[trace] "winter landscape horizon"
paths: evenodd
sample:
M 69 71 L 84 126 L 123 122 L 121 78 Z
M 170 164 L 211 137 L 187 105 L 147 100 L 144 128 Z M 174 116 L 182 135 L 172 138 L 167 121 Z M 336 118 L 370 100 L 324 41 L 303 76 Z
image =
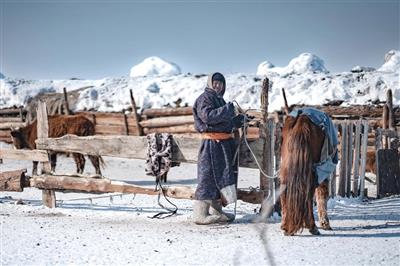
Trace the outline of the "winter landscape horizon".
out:
M 333 101 L 343 101 L 342 105 L 357 104 L 367 104 L 383 102 L 386 96 L 386 91 L 391 88 L 394 92 L 392 102 L 396 105 L 400 104 L 399 78 L 400 66 L 400 50 L 389 50 L 382 58 L 382 65 L 375 68 L 370 66 L 355 66 L 349 71 L 338 73 L 330 73 L 326 67 L 323 60 L 316 55 L 309 53 L 303 53 L 293 59 L 285 66 L 274 66 L 270 61 L 262 61 L 257 67 L 255 73 L 226 73 L 227 87 L 225 97 L 228 101 L 235 100 L 244 108 L 258 108 L 261 83 L 262 78 L 268 77 L 272 83 L 270 87 L 270 110 L 279 110 L 283 105 L 283 99 L 281 93 L 282 87 L 286 90 L 290 104 L 318 105 Z M 196 98 L 205 88 L 208 73 L 184 73 L 178 64 L 153 56 L 146 59 L 132 67 L 129 72 L 129 76 L 115 77 L 107 77 L 97 80 L 83 80 L 79 79 L 61 80 L 28 80 L 21 78 L 4 77 L 0 78 L 0 108 L 25 105 L 31 98 L 41 93 L 46 93 L 62 92 L 64 87 L 69 91 L 82 89 L 75 111 L 87 110 L 108 111 L 114 111 L 118 112 L 130 106 L 129 90 L 132 89 L 136 101 L 141 110 L 166 106 L 173 106 L 178 99 L 182 106 L 191 106 Z

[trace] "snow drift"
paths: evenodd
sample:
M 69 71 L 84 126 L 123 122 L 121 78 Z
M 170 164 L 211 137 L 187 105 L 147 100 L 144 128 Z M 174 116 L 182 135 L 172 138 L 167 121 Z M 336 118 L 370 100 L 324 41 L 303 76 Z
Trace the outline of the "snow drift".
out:
M 355 67 L 353 71 L 338 73 L 330 73 L 326 68 L 322 59 L 315 55 L 308 53 L 304 53 L 293 59 L 284 67 L 275 67 L 272 63 L 265 61 L 258 66 L 256 74 L 235 73 L 226 75 L 227 87 L 225 97 L 228 101 L 235 100 L 244 108 L 259 108 L 260 104 L 259 99 L 262 79 L 267 76 L 271 82 L 269 97 L 270 110 L 278 110 L 284 105 L 280 89 L 285 88 L 288 98 L 289 104 L 323 104 L 332 100 L 344 100 L 343 105 L 356 104 L 366 104 L 377 101 L 384 101 L 387 89 L 393 89 L 394 105 L 400 105 L 399 76 L 400 52 L 395 49 L 386 54 L 384 64 L 376 70 L 370 67 Z M 32 97 L 42 92 L 61 92 L 64 87 L 69 91 L 82 88 L 76 110 L 120 111 L 130 107 L 129 89 L 133 90 L 136 102 L 142 109 L 154 107 L 171 106 L 178 100 L 184 105 L 192 105 L 197 96 L 203 92 L 207 79 L 206 75 L 181 74 L 180 67 L 155 57 L 150 57 L 132 68 L 131 76 L 115 77 L 109 77 L 98 80 L 31 80 L 8 78 L 0 79 L 0 108 L 23 105 Z
M 156 76 L 167 76 L 178 75 L 182 72 L 181 71 L 179 66 L 173 63 L 168 62 L 158 57 L 153 56 L 146 59 L 142 62 L 139 64 L 132 67 L 130 73 L 130 77 L 138 77 L 149 76 L 147 77 Z

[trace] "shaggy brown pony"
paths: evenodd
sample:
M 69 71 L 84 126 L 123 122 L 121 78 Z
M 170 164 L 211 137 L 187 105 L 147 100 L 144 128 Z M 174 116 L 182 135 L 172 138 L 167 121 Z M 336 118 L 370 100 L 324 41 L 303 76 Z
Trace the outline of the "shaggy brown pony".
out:
M 81 115 L 56 115 L 48 117 L 49 131 L 49 137 L 54 138 L 61 137 L 67 134 L 73 134 L 79 136 L 89 136 L 95 134 L 95 125 L 88 119 Z M 36 149 L 36 145 L 35 141 L 37 138 L 37 123 L 36 119 L 33 123 L 23 128 L 15 129 L 11 132 L 14 146 L 18 149 Z M 85 160 L 83 154 L 73 153 L 73 157 L 77 168 L 77 173 L 82 174 L 84 170 Z M 100 164 L 105 164 L 100 156 L 88 156 L 96 171 L 96 174 L 101 175 Z M 50 152 L 51 171 L 55 171 L 57 158 L 57 154 L 62 152 Z M 33 161 L 33 167 L 32 174 L 37 176 L 37 166 L 38 162 Z
M 319 222 L 323 229 L 327 230 L 331 230 L 327 214 L 328 184 L 327 180 L 318 185 L 317 178 L 313 171 L 312 165 L 320 160 L 321 149 L 323 144 L 325 135 L 319 127 L 313 124 L 309 118 L 305 115 L 301 115 L 296 118 L 288 116 L 285 121 L 282 133 L 283 142 L 282 143 L 280 179 L 282 191 L 281 194 L 282 219 L 281 229 L 283 230 L 285 235 L 293 235 L 304 228 L 308 228 L 311 234 L 316 235 L 320 234 L 318 228 L 316 227 L 313 212 L 313 197 L 315 193 L 318 207 Z

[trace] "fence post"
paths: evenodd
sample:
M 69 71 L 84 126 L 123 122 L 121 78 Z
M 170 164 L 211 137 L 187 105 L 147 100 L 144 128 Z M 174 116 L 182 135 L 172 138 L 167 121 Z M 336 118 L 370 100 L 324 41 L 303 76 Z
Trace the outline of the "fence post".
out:
M 382 128 L 385 129 L 389 128 L 389 109 L 388 104 L 386 104 L 383 106 L 382 123 Z M 390 148 L 389 147 L 389 139 L 386 135 L 383 139 L 383 147 L 386 149 Z
M 261 95 L 261 107 L 260 107 L 262 114 L 262 119 L 260 137 L 264 138 L 265 142 L 264 141 L 263 154 L 262 163 L 261 165 L 264 172 L 269 173 L 269 168 L 268 170 L 270 164 L 269 159 L 271 158 L 270 151 L 270 143 L 268 143 L 270 140 L 270 133 L 268 129 L 268 97 L 269 81 L 268 77 L 263 80 Z M 269 179 L 260 172 L 260 188 L 264 193 L 264 198 L 266 197 L 265 192 L 269 187 Z
M 63 88 L 64 99 L 64 103 L 65 113 L 66 115 L 70 115 L 71 112 L 70 112 L 68 100 L 68 96 L 67 94 L 66 87 Z M 60 113 L 61 115 L 61 112 Z
M 269 140 L 268 138 L 269 144 L 269 155 L 267 171 L 266 173 L 270 176 L 274 176 L 274 168 L 275 164 L 274 160 L 275 148 L 275 133 L 276 125 L 273 119 L 268 119 L 268 134 Z M 269 193 L 273 193 L 272 194 L 268 194 L 273 197 L 273 203 L 275 204 L 276 200 L 275 189 L 276 191 L 277 180 L 275 179 L 272 179 L 268 180 Z
M 353 169 L 354 167 L 353 180 L 353 195 L 358 197 L 359 193 L 359 178 L 360 158 L 360 146 L 361 138 L 360 140 L 361 134 L 361 120 L 358 120 L 356 123 L 355 138 L 355 142 L 354 147 L 355 145 L 354 156 L 354 162 Z
M 127 116 L 125 112 L 125 109 L 122 109 L 122 113 L 124 118 L 124 123 L 125 135 L 129 135 L 129 131 L 128 122 Z
M 41 139 L 48 138 L 48 132 L 49 130 L 46 103 L 42 101 L 38 101 L 37 118 L 37 135 L 38 139 Z M 44 189 L 46 190 L 42 190 L 42 200 L 44 205 L 50 208 L 55 208 L 56 206 L 55 190 L 48 190 Z M 41 163 L 42 167 L 42 173 L 50 173 L 51 171 L 51 167 L 49 162 L 43 162 Z
M 360 183 L 360 196 L 362 200 L 364 198 L 365 182 L 365 175 L 367 154 L 368 136 L 368 121 L 366 120 L 364 120 L 362 124 L 363 124 L 363 134 L 362 138 L 361 157 L 361 164 Z
M 386 104 L 388 108 L 388 128 L 391 129 L 395 129 L 394 113 L 393 110 L 393 102 L 392 91 L 390 88 L 387 92 L 387 99 Z
M 341 128 L 341 148 L 340 165 L 339 182 L 338 195 L 342 197 L 346 196 L 345 195 L 346 181 L 346 176 L 347 156 L 348 152 L 347 151 L 347 129 L 346 122 L 343 122 L 340 124 Z
M 347 158 L 346 177 L 346 197 L 350 197 L 351 193 L 351 177 L 353 158 L 353 123 L 352 121 L 348 121 L 347 128 L 347 135 L 348 139 L 347 140 L 348 151 Z
M 143 129 L 140 124 L 139 121 L 140 121 L 139 116 L 137 112 L 137 108 L 133 94 L 132 89 L 130 89 L 130 96 L 132 108 L 132 113 L 134 117 L 135 123 L 136 129 L 137 127 L 137 132 L 136 132 L 138 136 L 142 136 L 143 134 Z

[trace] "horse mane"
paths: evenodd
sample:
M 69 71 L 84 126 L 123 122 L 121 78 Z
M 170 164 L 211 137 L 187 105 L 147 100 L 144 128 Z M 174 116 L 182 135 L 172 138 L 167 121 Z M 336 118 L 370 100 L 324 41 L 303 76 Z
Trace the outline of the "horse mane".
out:
M 309 118 L 305 115 L 301 115 L 296 118 L 289 116 L 286 119 L 283 131 L 282 159 L 281 168 L 281 183 L 287 188 L 284 192 L 286 199 L 286 208 L 287 222 L 284 226 L 287 233 L 291 235 L 305 227 L 309 228 L 314 219 L 312 210 L 313 200 L 313 196 L 317 183 L 313 173 L 313 161 L 318 160 L 319 155 L 314 152 L 321 148 L 323 137 L 323 133 L 318 144 L 318 139 L 315 139 L 315 132 L 319 133 L 321 130 L 313 124 Z M 317 149 L 312 148 L 317 145 Z M 319 129 L 317 132 L 315 128 Z

